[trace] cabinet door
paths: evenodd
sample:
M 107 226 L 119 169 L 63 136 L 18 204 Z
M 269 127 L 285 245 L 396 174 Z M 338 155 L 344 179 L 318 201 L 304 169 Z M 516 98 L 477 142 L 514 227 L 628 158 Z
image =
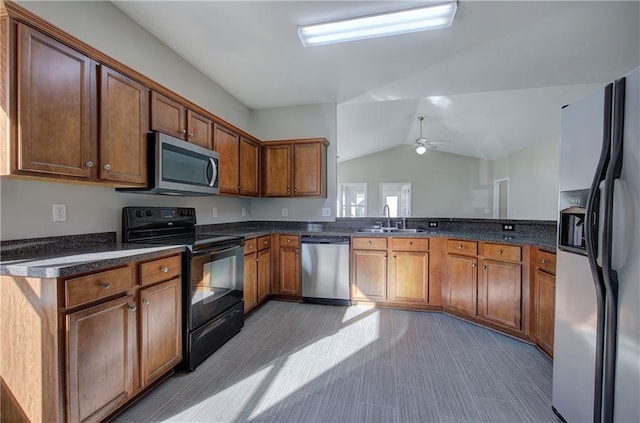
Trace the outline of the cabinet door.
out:
M 352 291 L 352 298 L 373 301 L 387 299 L 387 251 L 353 250 L 352 257 L 352 278 L 353 282 Z
M 554 331 L 555 301 L 555 277 L 539 270 L 535 270 L 535 308 L 536 336 L 538 343 L 548 354 L 553 355 Z
M 424 304 L 428 302 L 428 284 L 429 258 L 427 252 L 393 252 L 390 268 L 390 275 L 388 284 L 389 294 L 389 300 L 400 302 L 419 303 Z
M 185 139 L 187 134 L 185 122 L 186 108 L 179 103 L 168 98 L 152 90 L 151 95 L 151 129 L 155 131 L 159 131 L 178 138 Z
M 212 138 L 211 121 L 207 118 L 196 113 L 188 109 L 187 114 L 187 124 L 188 134 L 187 140 L 192 143 L 208 149 L 212 149 Z
M 493 322 L 512 329 L 521 330 L 522 299 L 522 285 L 521 281 L 522 277 L 522 270 L 521 265 L 517 264 L 487 260 L 483 260 L 482 265 L 481 292 L 479 303 L 480 317 L 485 320 Z
M 86 164 L 95 160 L 92 145 L 95 141 L 91 128 L 91 111 L 95 88 L 90 59 L 41 33 L 22 24 L 18 24 L 18 43 L 17 84 L 18 97 L 19 155 L 18 169 L 60 175 L 90 178 L 92 168 Z
M 67 341 L 66 345 L 67 363 L 67 409 L 70 422 L 98 421 L 102 420 L 128 399 L 133 389 L 133 376 L 135 357 L 135 307 L 132 296 L 125 296 L 70 314 L 66 316 Z
M 181 278 L 177 277 L 166 282 L 144 289 L 140 291 L 141 322 L 140 327 L 141 353 L 141 360 L 140 364 L 143 386 L 147 385 L 163 375 L 182 361 L 182 332 L 181 291 Z
M 271 293 L 271 249 L 266 249 L 258 252 L 257 265 L 257 299 L 258 303 L 262 303 Z
M 148 89 L 142 85 L 123 75 L 105 66 L 101 66 L 100 81 L 100 165 L 99 174 L 101 179 L 142 185 L 146 185 L 147 179 L 147 162 L 146 137 L 149 130 L 148 115 Z
M 244 311 L 245 313 L 254 308 L 257 304 L 257 269 L 258 265 L 257 260 L 257 252 L 252 252 L 254 253 L 244 255 L 244 288 L 243 292 L 244 300 Z
M 255 143 L 241 136 L 239 146 L 239 194 L 249 196 L 257 197 L 259 188 L 259 146 Z
M 280 259 L 279 274 L 280 278 L 279 282 L 280 286 L 280 294 L 292 296 L 301 296 L 300 271 L 300 250 L 297 248 L 280 248 Z
M 477 316 L 477 259 L 473 257 L 469 257 L 453 255 L 448 255 L 448 279 L 447 306 L 471 316 Z
M 290 171 L 291 155 L 291 149 L 289 145 L 279 145 L 277 146 L 264 146 L 263 151 L 264 165 L 263 192 L 265 197 L 287 197 L 291 196 L 291 185 L 290 181 L 291 177 Z
M 214 150 L 220 154 L 219 175 L 220 193 L 238 194 L 239 190 L 239 182 L 238 178 L 239 172 L 239 136 L 231 131 L 217 124 L 214 127 Z
M 323 152 L 324 148 L 322 144 L 317 143 L 311 144 L 298 144 L 294 145 L 294 196 L 319 196 L 323 195 Z

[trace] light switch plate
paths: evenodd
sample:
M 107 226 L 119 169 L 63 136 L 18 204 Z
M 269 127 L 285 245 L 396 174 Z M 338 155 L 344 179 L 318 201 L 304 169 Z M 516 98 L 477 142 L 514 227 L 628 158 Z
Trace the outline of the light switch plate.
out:
M 246 217 L 246 209 L 247 208 L 243 207 L 241 209 L 241 215 L 242 217 Z
M 282 215 L 283 217 L 287 217 L 288 215 L 288 208 L 282 208 Z
M 216 207 L 213 207 L 212 210 L 212 216 L 213 218 L 217 218 L 218 216 L 218 212 Z
M 323 217 L 327 217 L 331 216 L 331 209 L 329 208 L 322 208 L 322 215 Z

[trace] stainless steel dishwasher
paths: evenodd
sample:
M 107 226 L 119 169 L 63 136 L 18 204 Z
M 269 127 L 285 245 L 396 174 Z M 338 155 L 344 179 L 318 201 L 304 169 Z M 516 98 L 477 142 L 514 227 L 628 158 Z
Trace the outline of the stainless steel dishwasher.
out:
M 333 236 L 311 235 L 301 237 L 302 259 L 302 295 L 305 302 L 336 305 L 350 305 L 349 266 L 349 253 L 350 239 L 346 236 Z

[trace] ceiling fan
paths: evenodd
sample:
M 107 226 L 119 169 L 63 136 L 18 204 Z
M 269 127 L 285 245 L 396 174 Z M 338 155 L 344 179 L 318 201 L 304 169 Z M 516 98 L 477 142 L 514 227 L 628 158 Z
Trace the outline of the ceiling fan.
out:
M 415 140 L 415 149 L 417 154 L 422 155 L 429 150 L 433 150 L 437 149 L 436 143 L 437 144 L 447 143 L 451 140 L 443 140 L 431 141 L 424 137 L 422 130 L 422 123 L 425 117 L 421 116 L 418 116 L 418 120 L 420 121 L 420 137 Z

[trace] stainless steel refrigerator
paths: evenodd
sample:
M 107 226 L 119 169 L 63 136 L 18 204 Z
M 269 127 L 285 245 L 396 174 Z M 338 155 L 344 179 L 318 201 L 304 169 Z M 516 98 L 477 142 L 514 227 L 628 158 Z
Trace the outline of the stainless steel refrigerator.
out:
M 553 371 L 553 410 L 569 423 L 598 422 L 640 423 L 640 67 L 579 101 L 563 108 L 560 149 L 559 211 L 556 292 L 555 336 Z

